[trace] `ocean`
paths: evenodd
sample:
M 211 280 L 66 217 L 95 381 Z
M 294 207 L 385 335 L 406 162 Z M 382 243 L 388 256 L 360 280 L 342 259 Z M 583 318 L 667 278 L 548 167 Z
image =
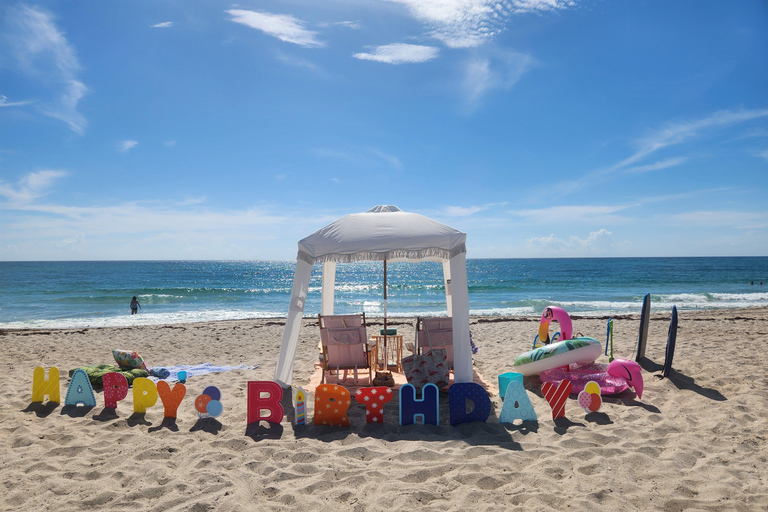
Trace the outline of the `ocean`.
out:
M 92 262 L 0 262 L 0 328 L 68 328 L 125 326 L 287 316 L 295 262 L 265 261 L 96 261 Z M 708 258 L 477 259 L 467 259 L 470 311 L 471 315 L 539 315 L 547 305 L 559 305 L 573 315 L 611 315 L 639 313 L 644 294 L 651 293 L 653 313 L 670 309 L 675 304 L 679 311 L 761 306 L 768 306 L 768 257 L 722 257 Z M 446 310 L 441 264 L 432 263 L 388 263 L 388 317 L 407 317 L 440 314 Z M 335 313 L 365 312 L 368 316 L 383 316 L 383 264 L 373 263 L 338 264 Z M 319 313 L 322 265 L 315 265 L 304 315 L 313 316 Z M 129 303 L 135 294 L 142 307 L 138 315 L 130 315 Z

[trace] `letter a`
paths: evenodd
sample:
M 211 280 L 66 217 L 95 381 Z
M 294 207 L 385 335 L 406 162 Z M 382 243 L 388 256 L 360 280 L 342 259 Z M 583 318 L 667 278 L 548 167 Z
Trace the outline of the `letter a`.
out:
M 43 402 L 46 394 L 50 402 L 60 403 L 60 375 L 57 367 L 51 367 L 48 373 L 48 378 L 46 379 L 44 368 L 39 366 L 34 369 L 33 373 L 32 402 Z
M 70 381 L 68 389 L 65 398 L 65 405 L 72 406 L 82 405 L 85 407 L 96 407 L 96 401 L 92 386 L 86 372 L 82 369 L 78 368 L 74 372 Z
M 509 384 L 505 392 L 504 402 L 499 417 L 499 423 L 513 423 L 517 419 L 524 421 L 537 421 L 537 416 L 522 382 L 512 380 Z

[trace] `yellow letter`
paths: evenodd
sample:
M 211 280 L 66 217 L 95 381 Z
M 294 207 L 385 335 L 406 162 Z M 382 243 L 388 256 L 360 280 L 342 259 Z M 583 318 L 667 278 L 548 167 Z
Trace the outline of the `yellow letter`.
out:
M 60 375 L 57 367 L 50 368 L 48 378 L 45 377 L 45 371 L 43 367 L 35 367 L 33 374 L 33 379 L 32 402 L 43 402 L 45 395 L 48 395 L 50 402 L 60 403 Z
M 147 408 L 152 407 L 156 402 L 158 398 L 158 393 L 154 382 L 147 378 L 140 377 L 133 380 L 133 386 L 134 413 L 145 413 Z

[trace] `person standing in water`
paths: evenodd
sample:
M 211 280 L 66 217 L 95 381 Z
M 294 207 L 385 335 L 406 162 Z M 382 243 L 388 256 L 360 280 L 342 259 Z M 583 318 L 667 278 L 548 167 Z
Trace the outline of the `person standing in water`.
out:
M 131 314 L 137 314 L 138 310 L 141 306 L 139 302 L 138 301 L 136 296 L 133 296 L 133 297 L 130 304 Z

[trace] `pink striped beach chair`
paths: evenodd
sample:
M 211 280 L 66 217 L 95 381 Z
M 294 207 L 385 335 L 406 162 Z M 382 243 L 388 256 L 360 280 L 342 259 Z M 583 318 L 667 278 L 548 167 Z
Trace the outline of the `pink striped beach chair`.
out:
M 354 383 L 357 384 L 358 370 L 364 369 L 368 371 L 369 385 L 372 381 L 372 368 L 369 353 L 366 327 L 365 314 L 355 315 L 318 315 L 322 349 L 322 362 L 323 372 L 321 383 L 325 383 L 326 373 L 335 371 L 338 382 L 347 379 L 347 370 L 354 370 Z M 344 370 L 344 379 L 339 379 L 339 370 Z

